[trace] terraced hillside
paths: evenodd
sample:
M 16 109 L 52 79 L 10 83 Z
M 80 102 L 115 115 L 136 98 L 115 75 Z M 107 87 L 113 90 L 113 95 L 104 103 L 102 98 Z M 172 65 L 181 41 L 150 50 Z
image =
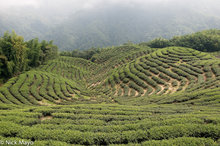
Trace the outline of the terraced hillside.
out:
M 46 65 L 42 65 L 36 69 L 20 75 L 9 80 L 0 90 L 0 101 L 4 103 L 25 104 L 64 104 L 80 99 L 91 99 L 92 96 L 94 101 L 105 99 L 115 102 L 111 98 L 117 99 L 117 97 L 141 97 L 156 95 L 166 95 L 176 93 L 182 91 L 195 91 L 201 89 L 214 88 L 219 86 L 220 68 L 220 60 L 209 54 L 197 51 L 193 49 L 180 47 L 172 47 L 160 49 L 142 48 L 138 46 L 129 46 L 125 45 L 118 48 L 108 48 L 92 58 L 93 62 L 82 58 L 64 57 L 49 61 Z M 120 52 L 116 51 L 120 48 Z
M 112 145 L 122 144 L 139 145 L 199 145 L 197 146 L 206 145 L 214 146 L 220 145 L 220 120 L 219 116 L 220 112 L 220 60 L 212 55 L 189 48 L 177 47 L 173 47 L 158 49 L 127 44 L 122 46 L 103 49 L 89 60 L 78 58 L 61 56 L 56 59 L 50 61 L 46 64 L 14 77 L 0 87 L 0 145 L 8 140 L 30 142 L 34 145 L 38 146 L 51 145 L 59 146 L 66 145 Z
M 104 84 L 106 89 L 110 89 L 106 92 L 112 96 L 133 96 L 145 96 L 157 94 L 158 95 L 169 94 L 188 89 L 197 84 L 207 83 L 208 81 L 213 80 L 216 84 L 212 83 L 214 84 L 210 87 L 220 84 L 217 78 L 220 76 L 220 61 L 216 59 L 208 54 L 197 51 L 189 48 L 173 47 L 169 48 L 160 49 L 149 54 L 138 58 L 114 70 L 112 74 Z
M 89 99 L 93 96 L 93 92 L 86 88 L 87 86 L 86 80 L 87 82 L 88 77 L 91 73 L 87 71 L 92 70 L 97 66 L 93 65 L 90 65 L 90 62 L 79 58 L 60 57 L 59 59 L 49 61 L 46 65 L 41 66 L 35 70 L 32 70 L 11 79 L 0 88 L 0 103 L 13 104 L 43 105 L 60 104 L 70 104 L 78 99 L 80 100 Z

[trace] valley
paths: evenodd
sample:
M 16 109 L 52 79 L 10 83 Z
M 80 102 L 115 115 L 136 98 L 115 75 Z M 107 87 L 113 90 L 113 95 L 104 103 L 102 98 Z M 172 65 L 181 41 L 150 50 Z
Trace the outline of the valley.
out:
M 31 141 L 36 145 L 53 145 L 57 146 L 66 145 L 119 145 L 123 144 L 136 145 L 207 145 L 216 146 L 220 144 L 220 71 L 220 59 L 215 57 L 212 53 L 203 52 L 187 47 L 173 46 L 161 48 L 152 48 L 143 44 L 126 44 L 119 46 L 102 48 L 89 59 L 61 55 L 25 72 L 11 78 L 0 87 L 0 141 L 9 140 L 19 141 L 20 140 Z

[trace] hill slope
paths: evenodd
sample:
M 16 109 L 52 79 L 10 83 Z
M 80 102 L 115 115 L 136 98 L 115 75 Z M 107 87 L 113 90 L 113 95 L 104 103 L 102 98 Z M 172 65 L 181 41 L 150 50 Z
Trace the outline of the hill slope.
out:
M 107 97 L 117 99 L 117 97 L 144 97 L 154 95 L 169 95 L 178 92 L 182 93 L 185 91 L 197 91 L 201 89 L 209 89 L 219 87 L 220 69 L 220 60 L 209 54 L 194 50 L 194 49 L 179 47 L 171 47 L 159 49 L 154 49 L 131 44 L 123 46 L 103 49 L 92 57 L 93 62 L 81 58 L 65 57 L 60 57 L 57 59 L 49 61 L 46 65 L 42 65 L 36 69 L 20 75 L 9 80 L 5 85 L 1 87 L 1 101 L 4 103 L 18 103 L 24 104 L 28 103 L 33 104 L 42 103 L 42 101 L 62 104 L 62 102 L 69 103 L 66 101 L 74 101 L 81 96 L 90 99 L 90 97 L 98 97 L 101 99 L 108 99 Z
M 112 144 L 149 145 L 189 145 L 193 143 L 198 146 L 203 145 L 220 145 L 220 120 L 219 116 L 220 110 L 220 60 L 212 55 L 189 48 L 179 47 L 155 48 L 151 48 L 133 44 L 127 44 L 122 46 L 102 49 L 89 60 L 80 58 L 60 56 L 56 59 L 50 61 L 46 64 L 12 78 L 0 88 L 0 139 L 4 142 L 7 140 L 20 140 L 32 142 L 36 145 L 107 145 Z

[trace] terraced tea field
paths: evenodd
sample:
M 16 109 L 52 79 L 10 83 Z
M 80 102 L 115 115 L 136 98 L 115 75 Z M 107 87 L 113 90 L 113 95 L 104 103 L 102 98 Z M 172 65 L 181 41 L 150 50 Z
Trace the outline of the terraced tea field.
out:
M 111 96 L 133 96 L 131 97 L 138 96 L 158 95 L 169 94 L 174 93 L 178 91 L 183 91 L 190 88 L 196 84 L 206 83 L 211 80 L 217 83 L 211 86 L 219 85 L 220 68 L 220 64 L 219 60 L 211 61 L 212 57 L 208 54 L 203 53 L 192 49 L 175 47 L 176 48 L 171 48 L 161 49 L 154 52 L 148 55 L 140 57 L 133 61 L 127 64 L 120 68 L 116 69 L 112 75 L 108 79 L 105 83 L 105 87 L 112 90 L 106 94 L 111 94 Z
M 211 146 L 220 145 L 220 60 L 210 54 L 194 50 L 189 48 L 173 47 L 158 49 L 151 48 L 134 45 L 129 45 L 112 48 L 107 48 L 101 51 L 89 60 L 78 58 L 61 56 L 55 60 L 51 60 L 46 64 L 14 77 L 9 80 L 0 87 L 0 142 L 8 140 L 15 141 L 23 140 L 26 141 L 32 141 L 35 146 L 53 145 L 57 146 L 68 145 L 118 145 L 122 144 L 139 145 L 150 145 L 154 146 L 167 145 L 196 145 L 200 146 L 204 145 Z
M 22 108 L 3 106 L 1 106 L 0 123 L 1 139 L 3 137 L 13 139 L 22 139 L 35 141 L 35 145 L 42 145 L 46 144 L 57 145 L 80 144 L 85 145 L 97 145 L 120 144 L 137 143 L 147 145 L 172 143 L 183 144 L 181 141 L 187 141 L 203 145 L 217 145 L 216 141 L 220 135 L 220 118 L 217 116 L 220 111 L 220 107 L 190 107 L 186 105 L 172 106 L 174 105 L 151 105 L 146 107 L 134 106 L 126 106 L 113 104 L 85 105 L 77 105 L 56 106 L 48 107 L 30 107 Z M 172 139 L 171 142 L 162 139 Z

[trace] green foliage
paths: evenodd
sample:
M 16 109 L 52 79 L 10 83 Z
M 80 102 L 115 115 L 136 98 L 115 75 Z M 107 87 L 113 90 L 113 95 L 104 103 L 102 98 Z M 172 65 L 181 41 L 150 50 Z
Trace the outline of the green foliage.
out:
M 195 145 L 206 144 L 210 144 L 215 145 L 219 137 L 220 127 L 219 128 L 220 120 L 215 114 L 220 110 L 215 107 L 196 107 L 184 105 L 153 105 L 149 104 L 148 106 L 130 106 L 114 104 L 77 104 L 75 105 L 65 105 L 41 107 L 27 107 L 1 108 L 0 117 L 0 136 L 1 140 L 10 139 L 23 139 L 29 141 L 34 141 L 35 144 L 45 144 L 50 143 L 65 144 L 98 145 L 121 144 L 126 144 L 130 143 L 137 144 L 171 144 L 186 144 L 190 143 Z M 48 116 L 52 118 L 42 120 Z
M 146 43 L 140 43 L 140 45 L 146 45 L 152 48 L 164 48 L 170 46 L 172 46 L 171 42 L 169 40 L 162 38 L 157 38 L 153 40 Z
M 90 60 L 90 58 L 93 63 L 96 59 L 97 58 L 93 57 L 93 55 L 98 54 L 100 53 L 100 49 L 98 48 L 91 48 L 91 49 L 80 51 L 82 50 L 73 50 L 72 52 L 64 51 L 60 53 L 60 56 L 65 56 L 76 57 L 83 58 L 89 60 Z
M 220 136 L 219 100 L 220 90 L 219 91 L 220 80 L 219 71 L 220 61 L 205 53 L 188 48 L 178 47 L 172 47 L 160 49 L 155 49 L 143 48 L 139 45 L 131 44 L 111 48 L 101 49 L 99 53 L 93 54 L 92 61 L 85 59 L 76 57 L 62 56 L 52 60 L 52 56 L 56 56 L 56 49 L 51 49 L 51 42 L 47 43 L 44 41 L 40 43 L 36 39 L 28 42 L 27 45 L 29 49 L 27 52 L 29 61 L 27 67 L 33 67 L 40 66 L 8 80 L 5 84 L 0 87 L 0 140 L 10 139 L 11 140 L 22 140 L 32 141 L 37 145 L 115 145 L 119 144 L 144 145 L 216 145 Z M 2 56 L 0 57 L 2 70 L 7 67 L 4 63 L 8 59 Z M 38 53 L 49 54 L 45 56 L 38 55 Z M 9 71 L 15 69 L 9 67 Z M 14 61 L 10 61 L 13 65 Z
M 34 39 L 27 42 L 25 42 L 22 36 L 18 36 L 14 31 L 11 34 L 7 32 L 5 33 L 3 37 L 0 38 L 0 64 L 1 68 L 0 73 L 0 78 L 8 79 L 9 78 L 15 75 L 22 73 L 22 72 L 27 70 L 31 67 L 36 67 L 46 62 L 50 59 L 57 57 L 58 48 L 54 45 L 52 41 L 48 42 L 45 41 L 45 40 L 40 43 L 39 44 L 38 39 Z
M 195 33 L 191 35 L 187 35 L 180 37 L 174 37 L 171 41 L 175 46 L 179 46 L 192 48 L 200 51 L 204 51 L 211 52 L 218 51 L 220 50 L 219 45 L 220 47 L 220 43 L 219 30 L 207 30 L 209 31 L 204 31 Z
M 189 145 L 194 146 L 204 145 L 211 146 L 217 146 L 217 144 L 214 140 L 205 138 L 201 138 L 189 137 L 179 137 L 179 138 L 164 140 L 154 140 L 143 142 L 142 145 L 155 146 L 166 146 L 164 145 L 169 146 L 178 145 L 185 146 Z
M 4 71 L 7 72 L 9 77 L 13 75 L 13 74 L 17 74 L 27 69 L 28 62 L 27 57 L 27 53 L 28 49 L 25 44 L 23 37 L 19 36 L 13 31 L 10 35 L 7 31 L 4 35 L 0 40 L 0 46 L 2 54 L 1 55 L 5 56 L 4 64 L 5 62 L 8 69 Z
M 200 51 L 209 52 L 213 52 L 218 51 L 220 50 L 219 45 L 220 47 L 220 34 L 219 32 L 220 30 L 216 30 L 214 29 L 212 30 L 208 30 L 195 33 L 188 35 L 180 36 L 176 36 L 169 40 L 168 40 L 161 38 L 153 39 L 155 40 L 146 43 L 142 43 L 139 45 L 146 45 L 152 48 L 163 48 L 171 46 L 178 46 L 192 48 Z

